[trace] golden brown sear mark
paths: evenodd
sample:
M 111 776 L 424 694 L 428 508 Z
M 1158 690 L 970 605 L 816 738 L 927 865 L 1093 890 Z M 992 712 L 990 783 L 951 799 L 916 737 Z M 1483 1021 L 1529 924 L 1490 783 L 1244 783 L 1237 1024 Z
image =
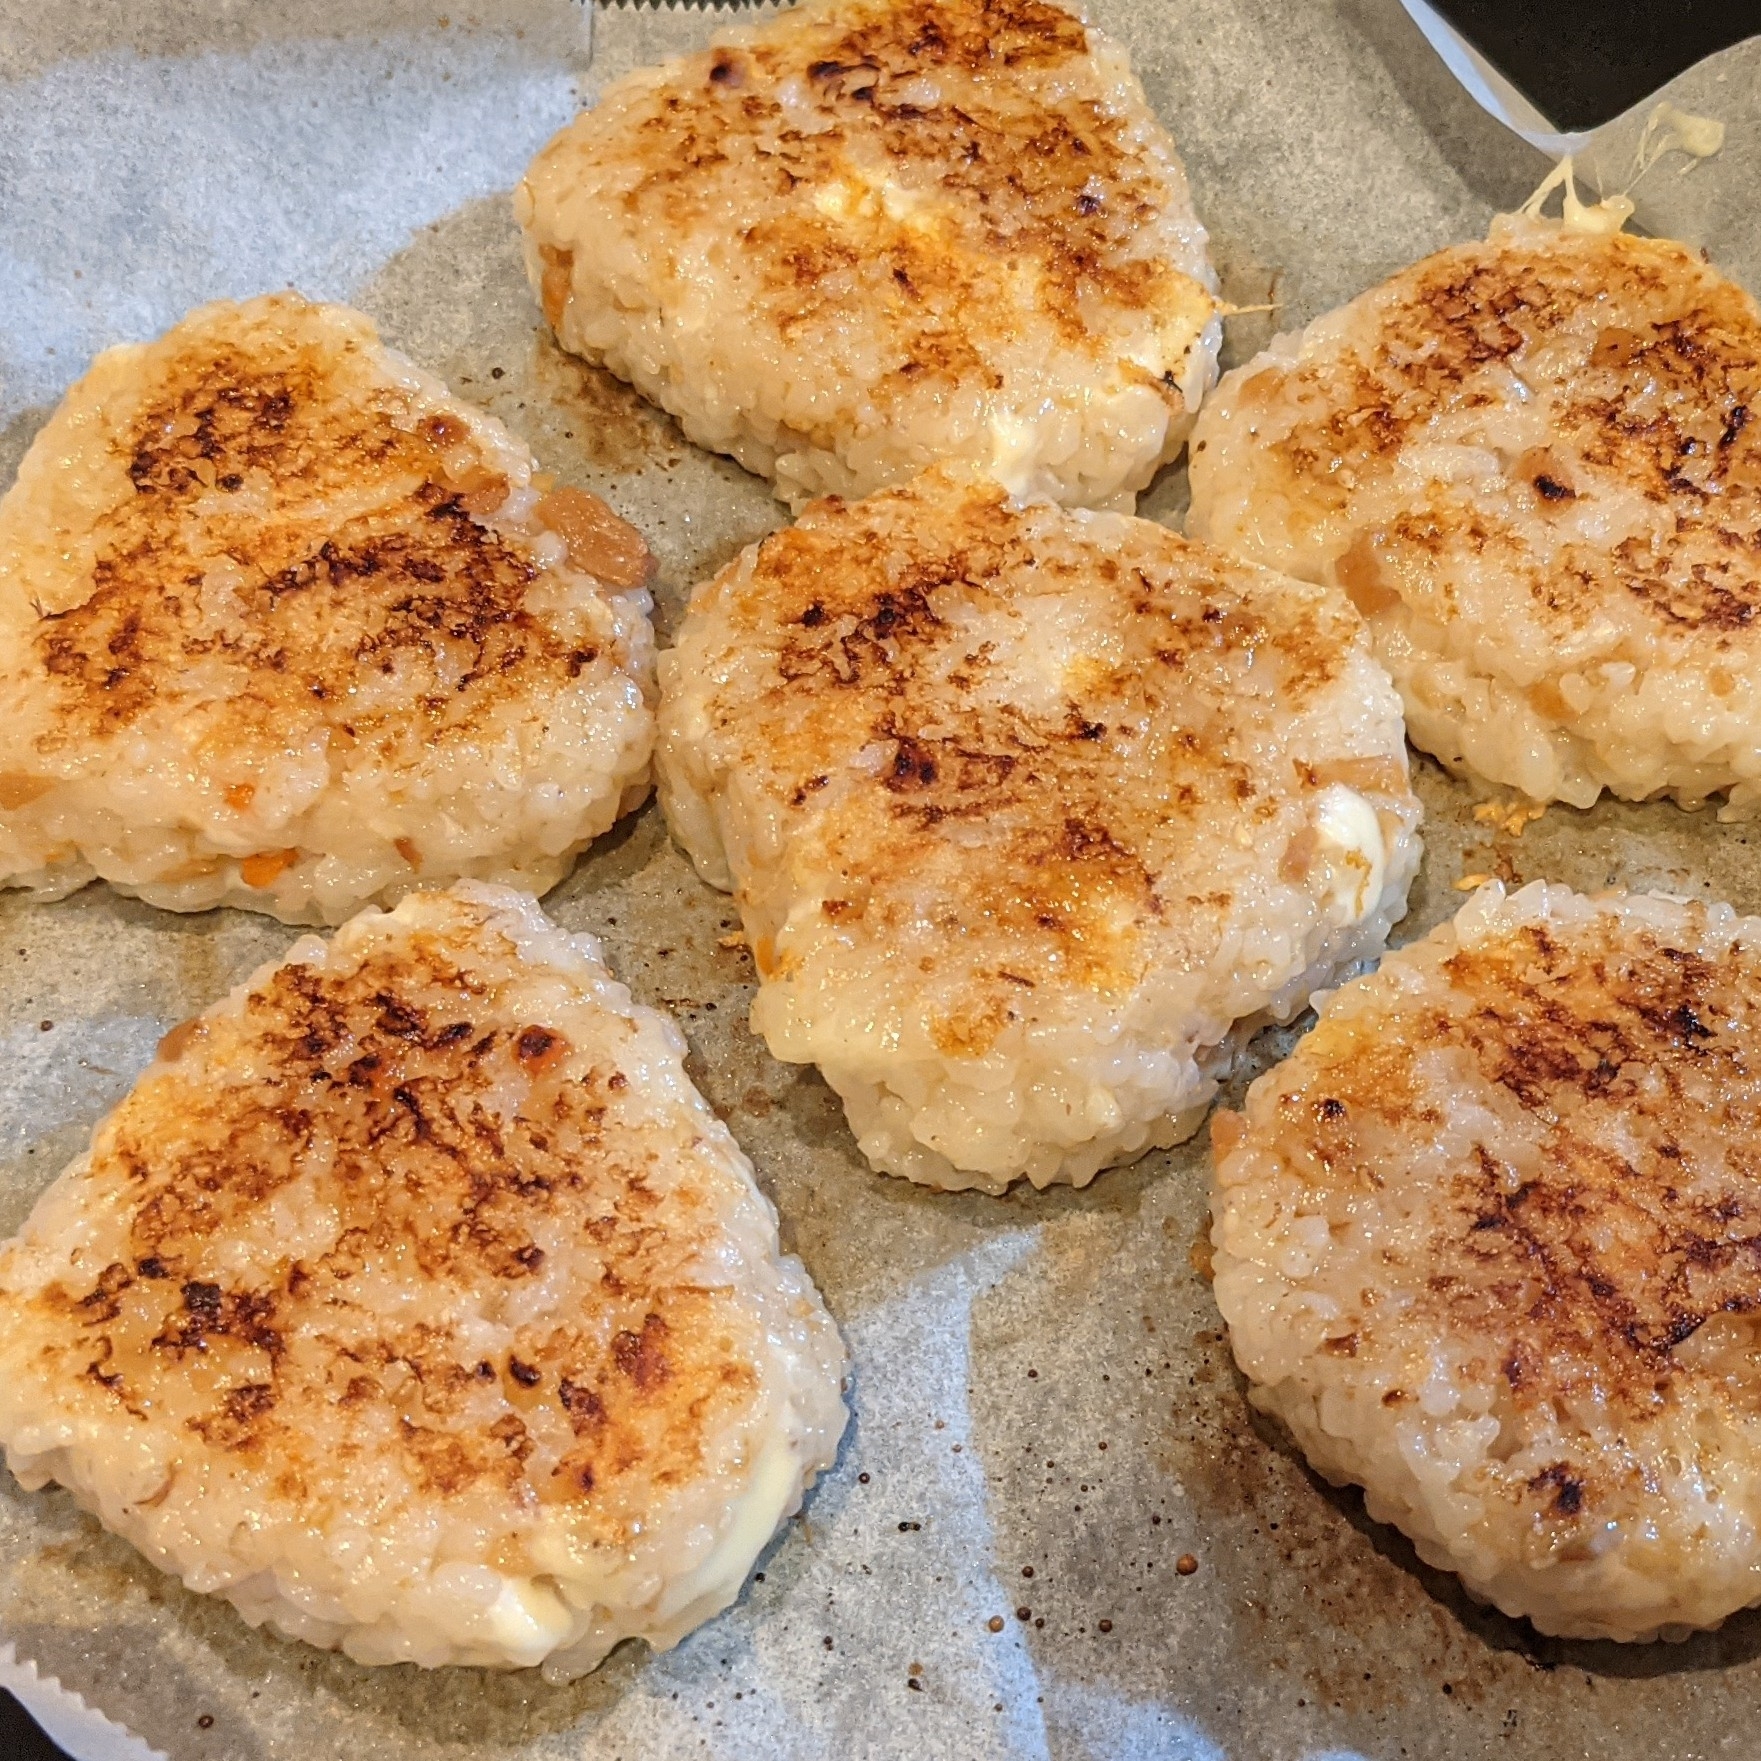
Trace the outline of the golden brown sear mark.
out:
M 896 491 L 870 500 L 866 526 L 840 508 L 764 540 L 753 576 L 736 590 L 728 615 L 754 650 L 770 655 L 778 679 L 748 732 L 751 747 L 786 776 L 808 776 L 786 799 L 863 887 L 859 910 L 873 933 L 914 914 L 923 877 L 967 870 L 960 916 L 969 933 L 1010 940 L 1015 981 L 998 979 L 991 1000 L 953 1033 L 963 1051 L 980 1051 L 1008 1017 L 1012 990 L 1056 975 L 1099 987 L 1136 982 L 1143 963 L 1140 930 L 1165 910 L 1153 877 L 1178 867 L 1182 842 L 1207 811 L 1243 808 L 1258 792 L 1242 755 L 1223 750 L 1210 725 L 1227 714 L 1240 674 L 1261 655 L 1277 654 L 1280 704 L 1294 712 L 1338 678 L 1355 633 L 1312 604 L 1293 606 L 1276 627 L 1224 579 L 1196 579 L 1178 538 L 1163 551 L 1142 542 L 1101 583 L 1131 611 L 1121 658 L 1075 665 L 1048 706 L 1027 707 L 993 682 L 1017 595 L 1071 567 L 1055 543 L 1041 548 L 999 488 L 963 496 L 953 517 L 928 492 Z M 885 568 L 851 568 L 851 552 L 887 555 Z M 1143 771 L 1154 783 L 1122 788 L 1120 777 Z
M 56 1286 L 36 1301 L 55 1315 L 63 1365 L 107 1401 L 188 1412 L 185 1425 L 214 1448 L 295 1464 L 340 1411 L 362 1446 L 395 1449 L 425 1489 L 456 1495 L 483 1478 L 514 1488 L 531 1453 L 531 1406 L 550 1406 L 574 1442 L 536 1488 L 545 1500 L 585 1501 L 632 1472 L 660 1481 L 690 1473 L 700 1439 L 719 1413 L 755 1385 L 752 1368 L 715 1344 L 714 1292 L 675 1277 L 683 1222 L 642 1181 L 643 1146 L 614 1115 L 626 1083 L 614 1072 L 568 1070 L 568 1038 L 542 1022 L 519 1027 L 486 1023 L 495 998 L 434 939 L 420 938 L 394 955 L 369 957 L 345 976 L 285 965 L 246 1004 L 252 1075 L 178 1065 L 125 1101 L 95 1150 L 97 1174 L 120 1179 L 133 1212 L 126 1257 L 100 1270 L 85 1289 Z M 468 1303 L 541 1274 L 547 1257 L 533 1237 L 549 1223 L 587 1232 L 601 1262 L 601 1283 L 525 1337 L 505 1369 L 521 1411 L 486 1429 L 470 1419 L 473 1392 L 499 1373 L 470 1356 L 439 1300 L 420 1305 L 427 1320 L 376 1312 L 363 1287 L 392 1276 L 407 1288 L 459 1292 Z M 328 1246 L 229 1274 L 215 1246 L 245 1233 L 292 1187 L 303 1214 L 329 1214 Z M 509 1114 L 510 1082 L 525 1096 Z
M 524 609 L 536 571 L 530 557 L 475 516 L 507 494 L 507 481 L 481 464 L 458 463 L 464 425 L 443 417 L 417 430 L 388 391 L 365 397 L 338 389 L 327 349 L 294 341 L 259 356 L 225 344 L 193 345 L 155 388 L 119 443 L 135 491 L 97 524 L 90 592 L 78 604 L 44 608 L 34 636 L 40 664 L 60 688 L 61 710 L 45 747 L 117 733 L 145 713 L 192 668 L 221 664 L 244 673 L 228 715 L 261 731 L 287 711 L 369 734 L 380 717 L 347 699 L 364 669 L 398 677 L 431 733 L 440 737 L 477 723 L 506 692 L 532 690 L 534 671 L 560 685 L 570 676 L 568 650 Z
M 1449 1008 L 1410 1009 L 1380 1034 L 1381 1049 L 1324 1024 L 1308 1054 L 1322 1058 L 1319 1144 L 1334 1178 L 1377 1179 L 1358 1147 L 1366 1134 L 1423 1130 L 1412 1083 L 1393 1079 L 1418 1046 L 1432 1059 L 1459 1054 L 1527 1116 L 1536 1152 L 1517 1169 L 1482 1145 L 1451 1185 L 1449 1205 L 1428 1249 L 1429 1286 L 1418 1300 L 1461 1334 L 1509 1341 L 1493 1368 L 1516 1402 L 1551 1399 L 1562 1382 L 1643 1411 L 1683 1369 L 1676 1351 L 1713 1317 L 1755 1315 L 1761 1302 L 1761 1072 L 1755 1049 L 1761 1024 L 1761 989 L 1749 959 L 1712 960 L 1645 938 L 1624 945 L 1603 927 L 1567 936 L 1530 924 L 1508 941 L 1457 951 L 1443 968 L 1457 997 Z M 1556 1509 L 1570 1500 L 1562 1481 L 1553 1496 Z
M 1161 176 L 1146 167 L 1129 125 L 1093 101 L 1036 89 L 1031 99 L 1011 97 L 1006 77 L 1050 71 L 1089 54 L 1087 32 L 1070 12 L 1030 0 L 914 0 L 859 9 L 848 28 L 830 27 L 803 65 L 799 42 L 723 49 L 712 58 L 699 91 L 664 96 L 636 143 L 659 159 L 624 198 L 633 212 L 654 200 L 677 219 L 698 211 L 716 168 L 752 159 L 754 138 L 775 134 L 761 156 L 778 196 L 835 189 L 857 160 L 898 171 L 906 189 L 932 203 L 934 216 L 897 215 L 859 190 L 831 213 L 799 201 L 746 229 L 742 242 L 763 261 L 766 308 L 784 334 L 838 315 L 843 282 L 854 273 L 891 285 L 899 347 L 890 374 L 910 381 L 929 375 L 964 380 L 987 372 L 973 326 L 1001 261 L 1033 266 L 1035 306 L 1067 345 L 1101 348 L 1083 311 L 1099 298 L 1131 310 L 1153 310 L 1192 299 L 1196 285 L 1169 265 L 1130 254 L 1133 231 L 1165 200 Z M 818 114 L 811 128 L 796 126 L 772 92 L 800 78 Z M 941 81 L 939 97 L 925 89 L 925 77 Z M 865 246 L 853 244 L 851 228 L 859 223 Z
M 1509 468 L 1545 514 L 1562 513 L 1595 489 L 1639 496 L 1667 512 L 1652 530 L 1614 545 L 1569 544 L 1553 568 L 1509 558 L 1511 573 L 1556 618 L 1578 619 L 1615 596 L 1631 596 L 1670 627 L 1729 635 L 1747 629 L 1761 608 L 1761 440 L 1751 414 L 1761 403 L 1761 318 L 1746 295 L 1677 244 L 1639 238 L 1581 239 L 1562 233 L 1539 245 L 1506 241 L 1451 250 L 1417 269 L 1380 312 L 1375 356 L 1297 370 L 1294 381 L 1331 379 L 1326 416 L 1299 422 L 1274 449 L 1320 503 L 1343 508 L 1351 475 L 1384 470 L 1436 420 L 1509 395 L 1494 373 L 1557 381 L 1561 403 L 1547 455 L 1523 454 Z M 1418 563 L 1457 541 L 1482 553 L 1496 535 L 1474 529 L 1472 511 L 1440 489 L 1440 498 L 1395 523 L 1384 541 Z M 1546 354 L 1585 326 L 1586 312 L 1597 315 L 1595 331 L 1565 368 Z M 1570 472 L 1556 468 L 1558 454 L 1577 461 Z

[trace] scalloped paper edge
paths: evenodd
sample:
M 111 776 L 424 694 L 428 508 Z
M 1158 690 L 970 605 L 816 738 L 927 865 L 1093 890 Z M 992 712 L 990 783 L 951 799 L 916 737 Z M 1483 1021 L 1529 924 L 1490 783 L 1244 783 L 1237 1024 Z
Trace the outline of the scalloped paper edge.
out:
M 14 1695 L 51 1740 L 75 1761 L 171 1761 L 167 1756 L 52 1677 L 44 1675 L 33 1660 L 19 1660 L 14 1642 L 0 1642 L 0 1686 Z

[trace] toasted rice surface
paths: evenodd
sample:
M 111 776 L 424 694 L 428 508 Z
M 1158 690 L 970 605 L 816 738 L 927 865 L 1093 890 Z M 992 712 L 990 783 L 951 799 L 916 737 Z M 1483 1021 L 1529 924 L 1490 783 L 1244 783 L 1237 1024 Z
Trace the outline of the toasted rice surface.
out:
M 864 494 L 948 458 L 995 470 L 1016 488 L 1093 506 L 1133 494 L 1180 448 L 1199 400 L 1215 377 L 1220 328 L 1205 242 L 1172 141 L 1152 113 L 1122 51 L 1072 12 L 1042 0 L 814 0 L 762 25 L 721 31 L 707 50 L 623 78 L 539 153 L 516 196 L 534 289 L 564 345 L 620 374 L 679 418 L 689 436 L 765 475 L 797 509 L 816 493 Z
M 611 979 L 592 939 L 560 932 L 526 895 L 470 881 L 355 918 L 328 945 L 313 937 L 165 1039 L 155 1062 L 0 1253 L 0 1444 L 28 1487 L 56 1479 L 157 1564 L 279 1630 L 372 1663 L 546 1665 L 557 1677 L 581 1672 L 632 1633 L 663 1647 L 734 1599 L 753 1560 L 833 1453 L 844 1422 L 839 1339 L 800 1264 L 779 1254 L 775 1216 L 738 1147 L 686 1078 L 679 1032 Z
M 1472 1592 L 1554 1634 L 1630 1640 L 1684 1635 L 1761 1599 L 1761 1390 L 1755 1319 L 1760 1312 L 1761 1130 L 1761 920 L 1653 894 L 1588 899 L 1538 881 L 1511 897 L 1485 887 L 1454 920 L 1334 994 L 1292 1056 L 1253 1085 L 1243 1113 L 1215 1116 L 1215 1292 L 1255 1401 L 1284 1420 L 1321 1473 L 1363 1485 L 1371 1513 L 1406 1530 L 1427 1562 L 1459 1573 Z
M 1749 295 L 1680 244 L 1625 235 L 1592 236 L 1543 221 L 1503 218 L 1487 239 L 1434 254 L 1234 371 L 1218 389 L 1193 439 L 1191 532 L 1266 565 L 1345 588 L 1371 620 L 1378 653 L 1400 686 L 1414 741 L 1451 764 L 1532 796 L 1589 805 L 1604 788 L 1629 799 L 1668 794 L 1690 803 L 1724 790 L 1740 814 L 1761 796 L 1761 433 L 1748 419 L 1761 393 L 1761 312 Z
M 876 1166 L 942 1187 L 1074 1180 L 1194 1130 L 1245 1023 L 1293 1016 L 1346 963 L 1377 951 L 1403 903 L 1419 850 L 1397 702 L 1342 594 L 1285 581 L 1130 517 L 1012 501 L 997 483 L 941 471 L 855 504 L 826 500 L 696 589 L 676 647 L 661 657 L 660 795 L 673 829 L 707 880 L 735 890 L 761 979 L 752 1022 L 779 1058 L 816 1063 L 845 1100 L 862 1148 Z
M 579 490 L 540 493 L 529 452 L 501 426 L 380 344 L 370 321 L 346 309 L 278 295 L 202 308 L 154 343 L 107 350 L 72 390 L 32 446 L 0 510 L 0 881 L 58 895 L 96 876 L 174 910 L 241 904 L 293 921 L 338 921 L 362 903 L 469 874 L 545 888 L 565 873 L 574 853 L 645 792 L 652 735 L 646 548 L 633 530 Z

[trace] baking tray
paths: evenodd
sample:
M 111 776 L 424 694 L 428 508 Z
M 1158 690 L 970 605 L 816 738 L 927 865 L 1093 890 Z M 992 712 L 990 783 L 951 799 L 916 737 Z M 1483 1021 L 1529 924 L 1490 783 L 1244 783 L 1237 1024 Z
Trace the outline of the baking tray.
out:
M 691 1040 L 693 1073 L 745 1147 L 852 1347 L 854 1419 L 837 1463 L 764 1558 L 740 1603 L 663 1657 L 626 1645 L 590 1678 L 556 1689 L 527 1674 L 368 1668 L 250 1631 L 228 1606 L 185 1593 L 53 1492 L 26 1494 L 0 1473 L 0 1649 L 179 1761 L 417 1761 L 421 1758 L 900 1757 L 1700 1757 L 1746 1750 L 1761 1677 L 1761 1614 L 1676 1647 L 1557 1643 L 1476 1606 L 1249 1416 L 1205 1278 L 1208 1166 L 1204 1138 L 1073 1191 L 942 1196 L 867 1171 L 818 1075 L 772 1062 L 743 1025 L 753 986 L 729 902 L 696 882 L 651 806 L 601 840 L 547 905 L 564 926 L 594 931 L 639 999 L 670 1009 Z M 513 426 L 563 480 L 593 487 L 651 535 L 664 634 L 692 583 L 784 517 L 760 483 L 685 444 L 671 422 L 550 343 L 523 282 L 508 194 L 530 154 L 606 77 L 709 35 L 719 15 L 690 8 L 587 12 L 565 1 L 168 0 L 152 5 L 0 2 L 0 483 L 61 391 L 100 345 L 159 332 L 198 301 L 291 283 L 371 311 L 392 341 Z M 1129 44 L 1151 99 L 1179 139 L 1230 299 L 1277 308 L 1231 321 L 1230 360 L 1522 200 L 1548 165 L 1465 96 L 1394 0 L 1094 0 L 1095 20 Z M 237 912 L 172 917 L 95 887 L 50 907 L 0 895 L 0 1232 L 9 1231 L 150 1057 L 160 1033 L 291 942 L 295 932 Z M 1400 941 L 1454 911 L 1463 873 L 1665 888 L 1761 909 L 1755 832 L 1665 805 L 1553 811 L 1518 835 L 1491 820 L 1487 799 L 1418 761 L 1429 852 Z M 1677 100 L 1730 122 L 1726 152 L 1685 178 L 1658 173 L 1639 190 L 1641 220 L 1707 240 L 1725 267 L 1756 283 L 1757 48 L 1750 44 L 1684 77 Z M 1145 498 L 1144 511 L 1177 523 L 1186 491 L 1173 470 Z M 1618 177 L 1637 126 L 1609 131 L 1599 170 Z M 113 1740 L 92 1717 L 72 1727 L 86 1756 Z M 1289 1043 L 1268 1035 L 1230 1094 Z

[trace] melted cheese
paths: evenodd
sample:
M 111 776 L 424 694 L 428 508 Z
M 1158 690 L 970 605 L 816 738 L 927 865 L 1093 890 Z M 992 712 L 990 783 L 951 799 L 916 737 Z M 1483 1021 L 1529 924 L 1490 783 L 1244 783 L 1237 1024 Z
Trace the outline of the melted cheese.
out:
M 1359 921 L 1380 898 L 1386 872 L 1387 849 L 1376 810 L 1362 795 L 1342 784 L 1330 784 L 1318 798 L 1313 823 L 1317 838 L 1318 854 L 1328 867 L 1329 879 L 1323 902 L 1329 914 L 1340 923 Z
M 504 1576 L 496 1600 L 486 1616 L 496 1646 L 525 1666 L 537 1665 L 567 1639 L 571 1625 L 570 1613 L 559 1596 L 533 1579 Z
M 1026 493 L 1031 472 L 1028 467 L 1036 455 L 1038 446 L 1038 425 L 1006 411 L 995 411 L 990 415 L 988 424 L 992 442 L 991 474 L 1014 496 Z
M 1519 211 L 1527 218 L 1540 219 L 1547 199 L 1555 189 L 1562 189 L 1562 223 L 1567 230 L 1602 235 L 1618 232 L 1632 216 L 1635 206 L 1629 194 L 1617 193 L 1592 204 L 1584 204 L 1577 194 L 1573 156 L 1563 158 Z
M 1656 106 L 1647 119 L 1635 155 L 1640 175 L 1669 152 L 1682 152 L 1697 162 L 1721 151 L 1725 136 L 1725 124 L 1719 120 L 1686 112 L 1671 103 L 1663 102 Z

